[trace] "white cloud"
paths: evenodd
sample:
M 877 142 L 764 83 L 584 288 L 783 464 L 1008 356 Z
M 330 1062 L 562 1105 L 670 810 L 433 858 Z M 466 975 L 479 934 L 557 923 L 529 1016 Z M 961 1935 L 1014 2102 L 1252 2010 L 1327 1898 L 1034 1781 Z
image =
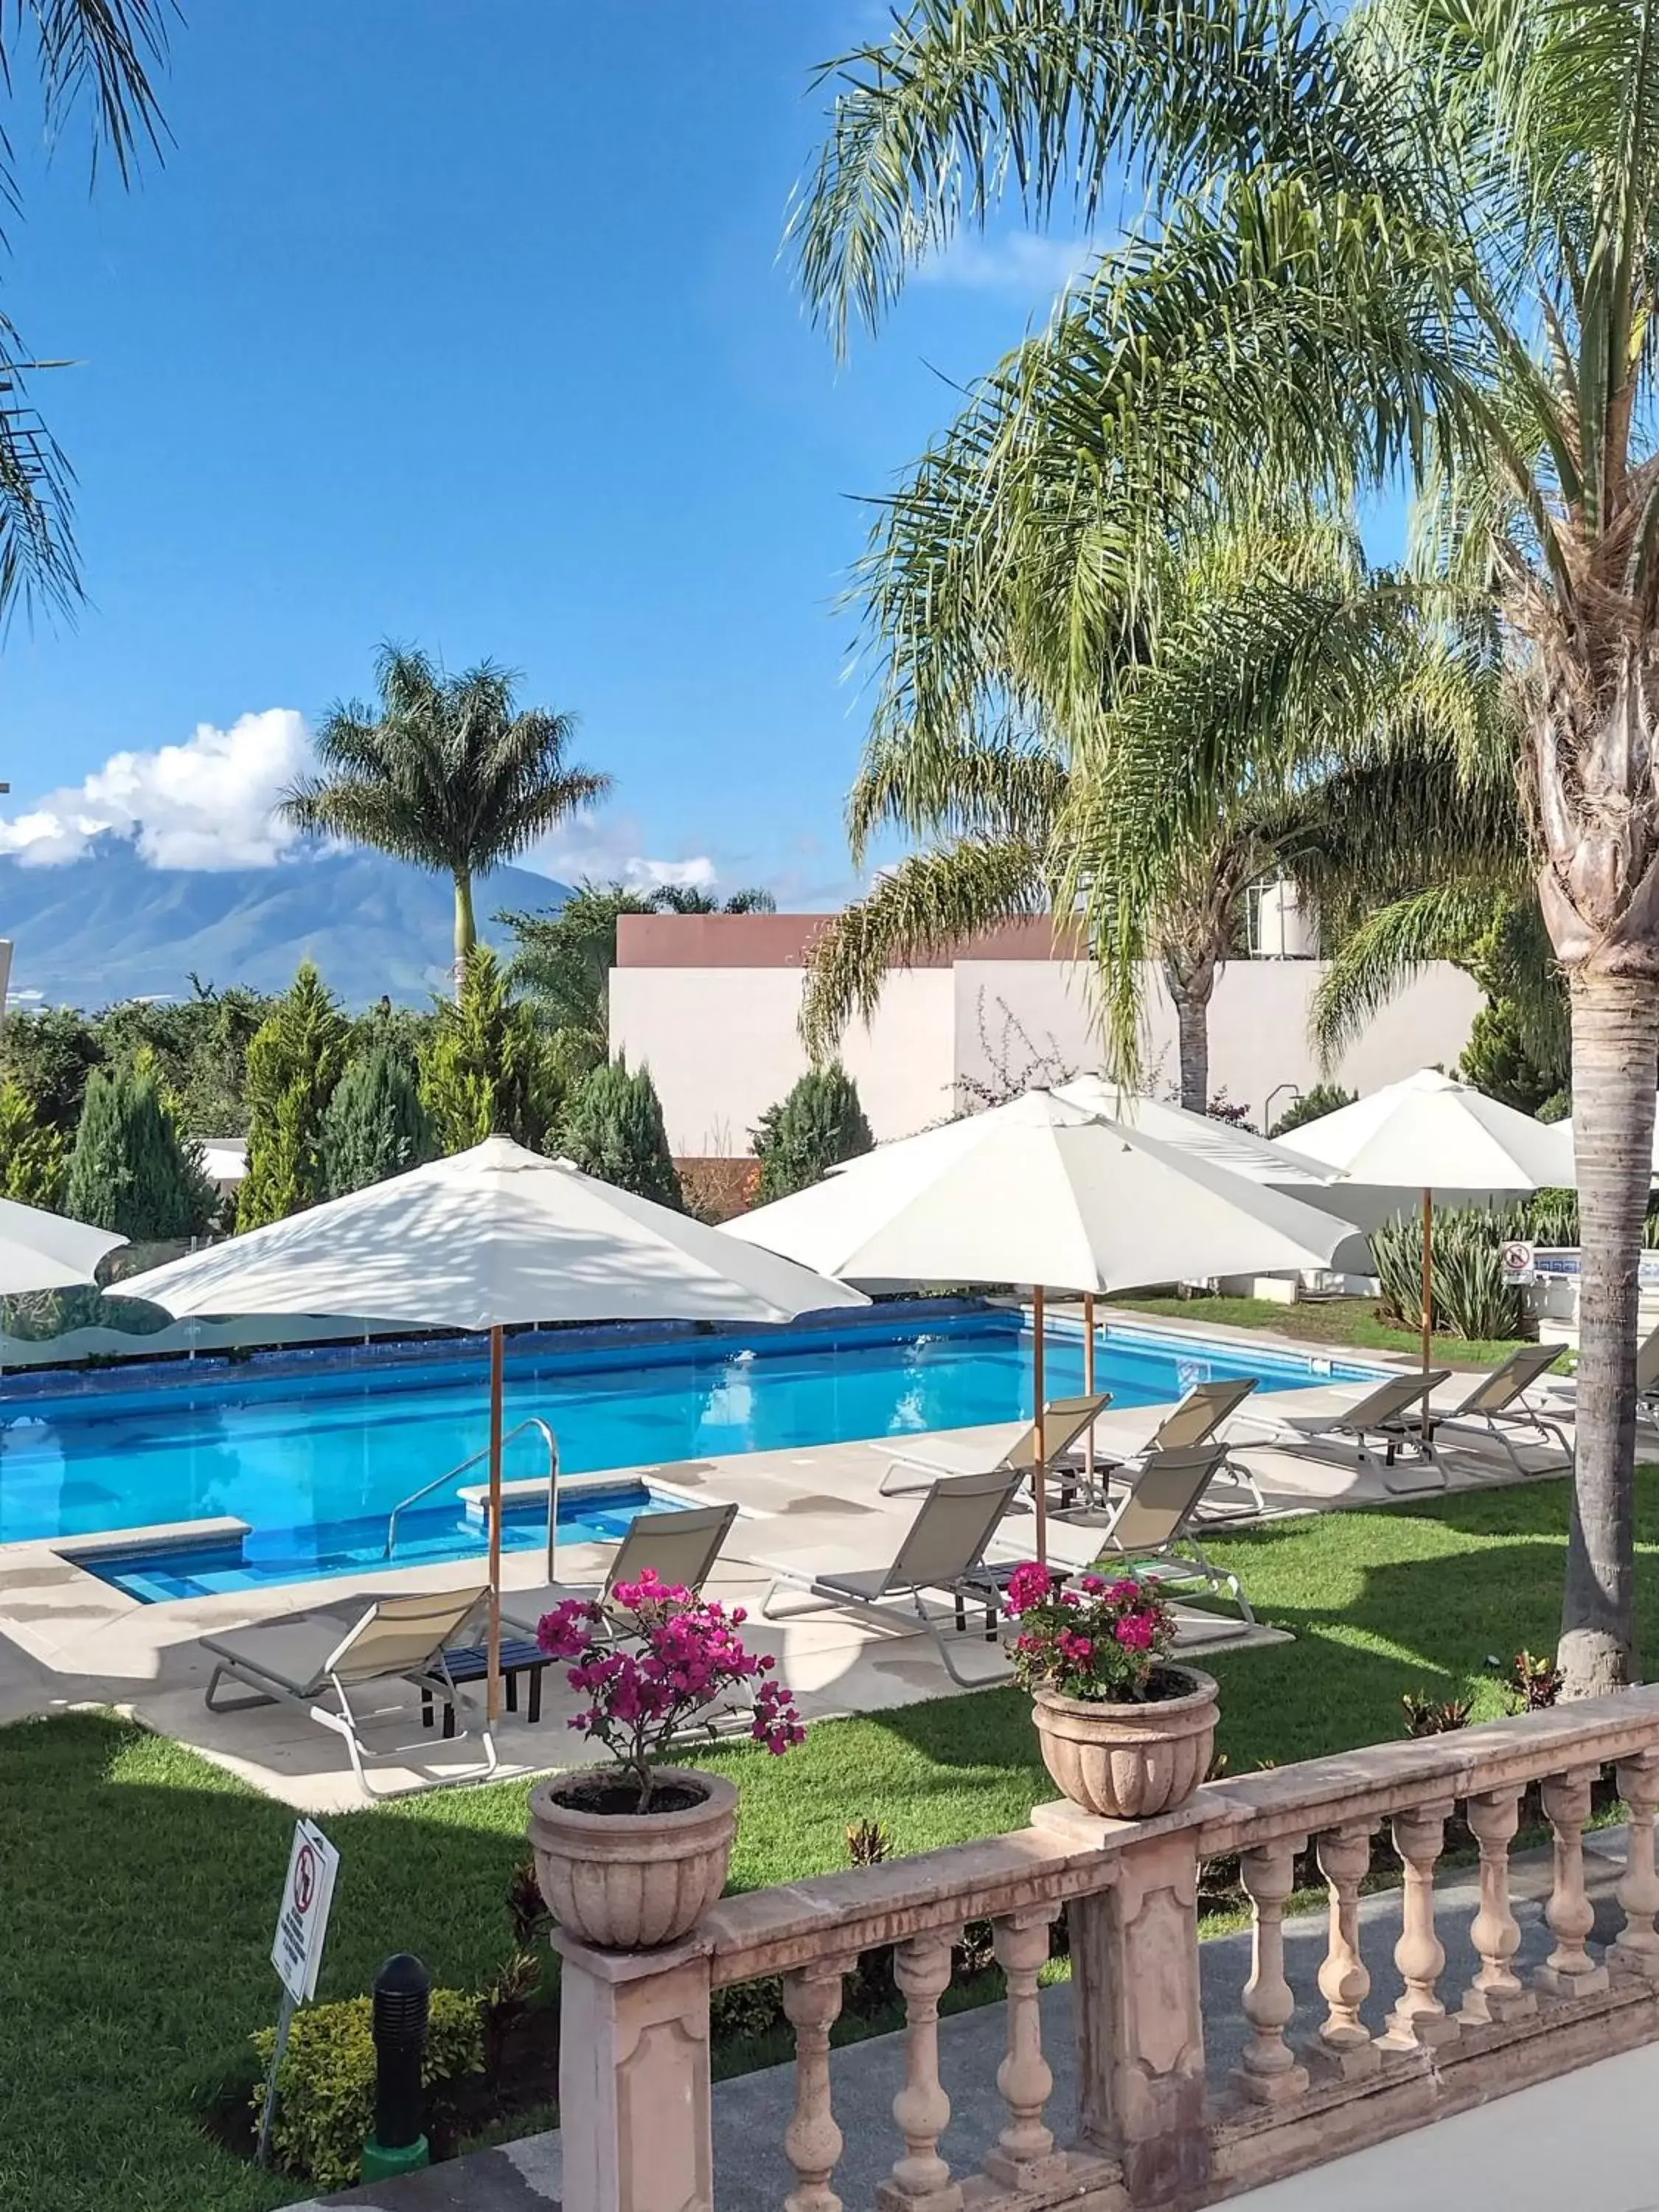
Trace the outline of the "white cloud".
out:
M 641 849 L 646 842 L 641 825 L 632 815 L 618 811 L 585 821 L 561 825 L 523 855 L 519 864 L 572 884 L 586 878 L 603 883 L 619 882 L 645 892 L 668 885 L 711 890 L 720 878 L 720 870 L 710 855 L 697 854 L 674 859 L 652 857 Z
M 1097 250 L 1086 240 L 1058 239 L 1024 231 L 1017 231 L 993 238 L 960 234 L 944 252 L 929 257 L 916 271 L 919 281 L 965 289 L 1048 296 L 1061 291 L 1088 264 Z
M 47 793 L 26 812 L 0 819 L 0 853 L 15 853 L 27 865 L 52 866 L 79 858 L 96 835 L 108 831 L 135 839 L 141 856 L 153 866 L 204 870 L 264 866 L 277 860 L 296 842 L 296 833 L 273 815 L 284 789 L 311 765 L 310 739 L 303 717 L 295 709 L 271 709 L 241 716 L 228 730 L 202 723 L 183 744 L 114 754 L 79 785 Z

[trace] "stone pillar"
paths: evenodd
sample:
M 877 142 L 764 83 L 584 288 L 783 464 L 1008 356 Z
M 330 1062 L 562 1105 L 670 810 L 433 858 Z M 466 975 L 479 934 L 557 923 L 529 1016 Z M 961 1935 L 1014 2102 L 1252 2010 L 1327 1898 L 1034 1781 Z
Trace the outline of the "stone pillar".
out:
M 986 2160 L 986 2172 L 1005 2190 L 1030 2191 L 1054 2180 L 1065 2169 L 1043 2114 L 1054 2087 L 1053 2074 L 1042 2052 L 1039 1978 L 1048 1954 L 1054 1906 L 1044 1905 L 999 1917 L 994 1923 L 994 1951 L 1006 1978 L 1007 2051 L 998 2069 L 997 2086 L 1011 2115 Z
M 1079 2121 L 1083 2139 L 1121 2160 L 1126 2192 L 1134 2206 L 1157 2206 L 1194 2197 L 1207 2187 L 1211 2164 L 1200 1990 L 1196 1906 L 1197 1860 L 1193 1834 L 1182 1830 L 1125 1846 L 1116 1858 L 1115 1886 L 1068 1904 L 1079 2053 Z
M 1434 1868 L 1443 1846 L 1445 1824 L 1454 1809 L 1454 1802 L 1447 1799 L 1414 1807 L 1395 1815 L 1391 1825 L 1395 1844 L 1403 1866 L 1402 1932 L 1395 1951 L 1395 1962 L 1405 1985 L 1378 2046 L 1387 2052 L 1419 2055 L 1455 2040 L 1461 2031 L 1459 2022 L 1449 2017 L 1436 1988 L 1446 1959 L 1435 1929 Z
M 1659 1875 L 1656 1874 L 1655 1845 L 1656 1812 L 1659 1812 L 1659 1753 L 1648 1752 L 1619 1764 L 1616 1770 L 1620 1795 L 1628 1814 L 1626 1866 L 1617 1891 L 1624 1915 L 1624 1928 L 1608 1953 L 1610 1964 L 1650 1981 L 1659 1980 L 1659 1933 L 1656 1933 L 1655 1918 L 1659 1911 Z
M 714 2212 L 709 2052 L 709 1964 L 707 1947 L 696 1939 L 653 1953 L 596 1951 L 556 1928 L 552 1940 L 562 1958 L 560 2073 L 563 2212 Z
M 904 2151 L 877 2191 L 878 2212 L 960 2212 L 963 2195 L 939 2148 L 939 2140 L 949 2122 L 951 2106 L 939 2073 L 938 2002 L 951 1984 L 951 1939 L 948 1933 L 913 1936 L 895 1948 L 895 1978 L 906 2000 L 905 2083 L 893 2100 L 893 2117 L 905 2143 Z
M 1360 2013 L 1370 1990 L 1370 1978 L 1360 1952 L 1358 1907 L 1360 1887 L 1370 1865 L 1371 1830 L 1364 1825 L 1354 1824 L 1320 1834 L 1316 1846 L 1319 1866 L 1328 1885 L 1328 1952 L 1318 1975 L 1319 1988 L 1327 2002 L 1328 2013 L 1309 2054 L 1313 2071 L 1321 2079 L 1356 2079 L 1378 2069 L 1381 2057 Z
M 794 2110 L 785 2133 L 785 2153 L 795 2173 L 796 2186 L 785 2201 L 784 2212 L 842 2212 L 842 2201 L 831 2184 L 844 2147 L 842 2133 L 834 2117 L 830 2068 L 830 2035 L 843 2003 L 844 1976 L 857 1959 L 836 1957 L 786 1973 L 782 1978 L 783 2008 L 796 2033 L 796 2079 Z
M 1467 1991 L 1461 2014 L 1462 2021 L 1477 2025 L 1509 2022 L 1536 2010 L 1536 2001 L 1514 1972 L 1512 1962 L 1522 1938 L 1510 1897 L 1510 1850 L 1519 1823 L 1520 1790 L 1512 1786 L 1469 1797 L 1467 1805 L 1467 1819 L 1479 1845 L 1480 1901 L 1470 1933 L 1480 1965 Z
M 1284 1969 L 1283 1908 L 1293 1890 L 1296 1853 L 1305 1845 L 1305 1838 L 1293 1838 L 1246 1850 L 1241 1856 L 1241 1878 L 1253 1908 L 1252 1972 L 1243 1991 L 1243 2007 L 1253 2034 L 1232 2076 L 1233 2087 L 1251 2101 L 1272 2106 L 1304 2096 L 1310 2087 L 1308 2070 L 1298 2064 L 1284 2033 L 1296 2010 L 1294 1996 Z
M 1585 1888 L 1582 1836 L 1591 1810 L 1591 1785 L 1596 1769 L 1584 1769 L 1545 1780 L 1542 1789 L 1543 1807 L 1553 1827 L 1553 1881 L 1545 1916 L 1557 1944 L 1534 1977 L 1535 1987 L 1547 1995 L 1570 1998 L 1597 1994 L 1608 1988 L 1608 1971 L 1589 1954 L 1585 1942 L 1594 1925 L 1594 1909 Z

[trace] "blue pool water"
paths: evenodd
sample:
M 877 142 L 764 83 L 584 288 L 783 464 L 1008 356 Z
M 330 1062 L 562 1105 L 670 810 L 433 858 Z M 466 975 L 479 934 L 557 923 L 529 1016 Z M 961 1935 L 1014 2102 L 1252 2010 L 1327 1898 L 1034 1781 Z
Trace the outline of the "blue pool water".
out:
M 284 1557 L 316 1561 L 361 1549 L 366 1526 L 379 1546 L 392 1505 L 487 1443 L 486 1370 L 482 1349 L 462 1343 L 194 1366 L 0 1381 L 0 1541 L 63 1536 L 210 1516 L 236 1516 Z M 541 1415 L 558 1433 L 562 1471 L 574 1474 L 1030 1418 L 1031 1340 L 1012 1313 L 908 1308 L 863 1319 L 720 1337 L 678 1334 L 648 1341 L 528 1334 L 508 1344 L 506 1421 Z M 1097 1382 L 1121 1408 L 1173 1400 L 1197 1379 L 1255 1372 L 1273 1390 L 1368 1374 L 1364 1368 L 1114 1327 L 1098 1332 Z M 447 1543 L 452 1558 L 481 1541 L 452 1497 L 439 1495 L 398 1548 Z M 1047 1388 L 1055 1396 L 1082 1388 L 1082 1332 L 1061 1326 L 1049 1330 Z M 542 1473 L 545 1459 L 534 1432 L 508 1443 L 507 1479 Z
M 386 1565 L 386 1519 L 384 1515 L 312 1525 L 251 1529 L 242 1536 L 202 1541 L 171 1541 L 101 1552 L 82 1561 L 89 1571 L 146 1603 L 289 1583 L 331 1574 L 371 1571 Z M 634 1481 L 567 1496 L 559 1502 L 558 1534 L 562 1543 L 620 1540 L 638 1514 L 668 1510 L 677 1502 Z M 452 1560 L 485 1549 L 482 1524 L 458 1510 L 453 1502 L 412 1509 L 399 1522 L 394 1563 L 399 1567 Z M 502 1515 L 502 1549 L 542 1551 L 547 1536 L 544 1504 L 509 1504 Z

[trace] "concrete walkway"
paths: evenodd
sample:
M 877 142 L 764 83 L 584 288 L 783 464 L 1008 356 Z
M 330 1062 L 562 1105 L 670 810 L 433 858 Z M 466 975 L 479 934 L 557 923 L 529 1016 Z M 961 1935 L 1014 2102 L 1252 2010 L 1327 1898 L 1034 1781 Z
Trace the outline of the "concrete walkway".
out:
M 1659 2212 L 1659 2169 L 1645 2128 L 1633 2127 L 1620 2100 L 1634 2078 L 1659 2091 L 1659 2049 L 1605 2063 L 1229 2203 L 1263 2212 L 1396 2212 L 1403 2202 L 1419 2212 L 1463 2212 L 1490 2203 L 1510 2212 L 1560 2212 L 1574 2193 L 1595 2212 Z M 561 2186 L 557 2133 L 508 2144 L 412 2179 L 319 2200 L 368 2212 L 545 2212 Z M 793 2106 L 793 2068 L 787 2063 L 716 2085 L 714 2099 L 717 2212 L 775 2212 L 793 2185 L 781 2142 Z M 839 2049 L 832 2059 L 833 2105 L 847 2144 L 833 2184 L 850 2212 L 866 2212 L 900 2148 L 890 2109 L 902 2077 L 902 2038 L 894 2033 Z M 994 2003 L 946 2019 L 940 2028 L 941 2075 L 953 2108 L 943 2148 L 957 2173 L 976 2170 L 1006 2118 L 994 2086 L 1007 2033 L 1003 2007 Z M 1220 2094 L 1249 2038 L 1240 1998 L 1250 1970 L 1250 1937 L 1242 1933 L 1204 1942 L 1200 1960 L 1206 2055 L 1212 2092 Z M 1071 1984 L 1049 1988 L 1042 1997 L 1044 2048 L 1056 2081 L 1047 2118 L 1062 2142 L 1074 2133 L 1077 2088 Z M 1451 2007 L 1478 1964 L 1468 1934 L 1479 1899 L 1474 1874 L 1462 1871 L 1437 1886 L 1439 1932 L 1448 1959 L 1440 1989 Z M 1360 1908 L 1362 1951 L 1374 1982 L 1366 2014 L 1377 2025 L 1401 1989 L 1391 1957 L 1401 1920 L 1397 1891 L 1367 1896 Z M 1316 1911 L 1286 1920 L 1286 1968 L 1299 2002 L 1290 2036 L 1310 2039 L 1324 2016 L 1316 1983 L 1326 1942 L 1326 1916 Z M 1540 1965 L 1553 1944 L 1542 1916 L 1552 1876 L 1547 1851 L 1516 1856 L 1511 1889 L 1522 1935 L 1519 1971 Z M 1608 1942 L 1622 1923 L 1613 1891 L 1623 1867 L 1624 1831 L 1606 1830 L 1586 1837 L 1588 1887 L 1597 1911 L 1592 1942 Z M 1605 2159 L 1609 2175 L 1644 2172 L 1646 2197 L 1603 2194 L 1595 2159 Z M 1499 2186 L 1483 2164 L 1491 2143 L 1502 2143 L 1510 2185 Z M 1577 2118 L 1579 2085 L 1607 2122 L 1593 2133 Z M 1572 2167 L 1554 2131 L 1571 2111 Z M 1401 2197 L 1395 2173 L 1408 2178 L 1413 2193 Z M 1569 2169 L 1577 2176 L 1572 2193 L 1560 2185 Z

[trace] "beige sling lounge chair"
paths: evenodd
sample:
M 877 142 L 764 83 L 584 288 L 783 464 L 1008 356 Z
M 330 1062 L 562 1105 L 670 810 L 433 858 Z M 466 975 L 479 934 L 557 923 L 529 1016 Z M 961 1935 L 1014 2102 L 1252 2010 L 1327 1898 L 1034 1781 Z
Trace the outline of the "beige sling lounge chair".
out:
M 663 1583 L 700 1594 L 738 1512 L 737 1504 L 636 1515 L 619 1543 L 602 1584 L 571 1585 L 554 1582 L 527 1589 L 504 1589 L 501 1600 L 502 1626 L 533 1641 L 542 1616 L 572 1598 L 603 1601 L 616 1586 L 636 1582 L 646 1571 L 654 1571 Z
M 1110 1456 L 1109 1445 L 1097 1451 L 1092 1473 L 1096 1485 L 1132 1480 L 1151 1455 L 1158 1452 L 1195 1449 L 1211 1443 L 1218 1428 L 1258 1386 L 1258 1376 L 1217 1378 L 1194 1385 L 1140 1445 L 1118 1460 Z M 1249 1509 L 1228 1504 L 1217 1517 L 1237 1517 L 1246 1510 L 1259 1514 L 1264 1510 L 1264 1503 L 1255 1476 L 1246 1467 L 1224 1459 L 1212 1480 L 1237 1486 L 1247 1492 L 1250 1501 Z
M 987 1641 L 996 1641 L 1000 1593 L 1012 1569 L 987 1565 L 985 1556 L 1025 1478 L 1025 1471 L 1011 1467 L 935 1479 L 890 1565 L 849 1571 L 824 1571 L 777 1559 L 761 1563 L 773 1579 L 762 1601 L 760 1613 L 768 1620 L 794 1618 L 800 1612 L 853 1609 L 906 1626 L 919 1626 L 932 1639 L 951 1678 L 964 1687 L 975 1686 L 975 1679 L 961 1672 L 944 1633 L 945 1624 L 926 1602 L 930 1592 L 948 1597 L 955 1628 L 965 1633 L 968 1605 L 985 1607 Z M 811 1602 L 781 1615 L 774 1608 L 787 1592 L 806 1597 Z
M 1492 1437 L 1501 1445 L 1518 1474 L 1556 1473 L 1571 1466 L 1574 1455 L 1561 1428 L 1527 1401 L 1526 1393 L 1537 1383 L 1561 1352 L 1559 1344 L 1523 1346 L 1491 1371 L 1482 1375 L 1461 1401 L 1443 1411 L 1430 1403 L 1426 1421 L 1431 1439 L 1452 1431 L 1468 1430 Z M 1542 1468 L 1527 1468 L 1517 1454 L 1516 1443 L 1537 1441 L 1557 1447 L 1562 1458 Z
M 1267 1430 L 1263 1441 L 1289 1445 L 1350 1438 L 1361 1464 L 1385 1470 L 1394 1468 L 1400 1446 L 1409 1443 L 1432 1469 L 1443 1486 L 1444 1476 L 1437 1461 L 1431 1433 L 1425 1432 L 1422 1410 L 1433 1388 L 1449 1378 L 1449 1369 L 1402 1370 L 1348 1399 L 1343 1405 L 1304 1414 L 1283 1412 L 1237 1413 L 1232 1417 L 1239 1425 Z M 1370 1440 L 1380 1442 L 1383 1448 L 1381 1458 L 1370 1447 Z
M 936 1437 L 912 1450 L 896 1447 L 890 1439 L 877 1440 L 874 1448 L 885 1453 L 890 1462 L 878 1487 L 884 1496 L 921 1495 L 939 1477 L 977 1472 L 1017 1472 L 1023 1479 L 1034 1474 L 1037 1457 L 1036 1425 L 1034 1420 L 988 1469 L 985 1448 Z M 1111 1402 L 1109 1392 L 1045 1401 L 1043 1447 L 1048 1479 L 1070 1492 L 1077 1482 L 1060 1465 L 1080 1437 Z
M 1109 1575 L 1115 1567 L 1152 1583 L 1201 1583 L 1236 1604 L 1244 1622 L 1254 1624 L 1255 1617 L 1236 1573 L 1216 1566 L 1205 1554 L 1194 1532 L 1204 1494 L 1225 1463 L 1226 1446 L 1214 1440 L 1190 1448 L 1149 1450 L 1128 1480 L 1127 1489 L 1109 1505 L 1107 1518 L 1099 1533 L 1100 1554 L 1096 1571 Z
M 236 1712 L 267 1704 L 287 1703 L 309 1711 L 311 1718 L 343 1737 L 355 1778 L 367 1796 L 397 1795 L 374 1788 L 364 1770 L 365 1751 L 349 1693 L 372 1685 L 401 1679 L 440 1698 L 457 1713 L 471 1706 L 451 1677 L 444 1656 L 447 1648 L 462 1642 L 466 1623 L 488 1599 L 487 1587 L 463 1590 L 399 1595 L 374 1600 L 349 1627 L 337 1614 L 313 1612 L 199 1639 L 216 1663 L 205 1693 L 206 1706 L 216 1713 Z M 469 1779 L 485 1778 L 497 1769 L 497 1752 L 487 1723 L 480 1734 L 486 1761 Z M 215 1700 L 218 1686 L 228 1677 L 253 1692 L 230 1702 Z M 319 1701 L 332 1697 L 338 1711 Z

